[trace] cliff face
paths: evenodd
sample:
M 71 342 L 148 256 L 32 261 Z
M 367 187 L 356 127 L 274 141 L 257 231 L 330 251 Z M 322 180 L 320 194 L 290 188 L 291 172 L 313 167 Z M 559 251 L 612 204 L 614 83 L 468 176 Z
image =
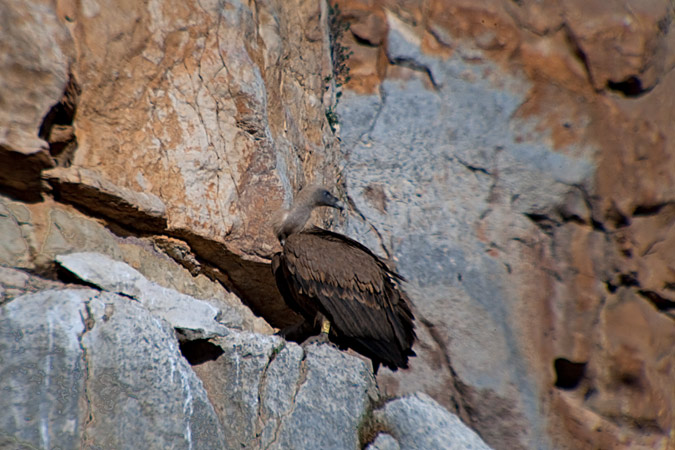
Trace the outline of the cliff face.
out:
M 409 373 L 381 375 L 379 384 L 394 393 L 424 389 L 456 412 L 495 448 L 608 448 L 665 446 L 674 424 L 672 379 L 675 335 L 674 253 L 675 237 L 675 94 L 675 39 L 669 30 L 673 15 L 673 2 L 566 2 L 565 6 L 549 6 L 535 2 L 426 2 L 414 5 L 400 2 L 343 2 L 343 11 L 352 24 L 347 46 L 353 50 L 350 88 L 340 106 L 348 193 L 361 217 L 348 223 L 349 232 L 394 259 L 409 280 L 422 324 L 420 356 Z
M 364 445 L 386 430 L 402 447 L 443 437 L 416 437 L 400 417 L 426 417 L 441 430 L 452 422 L 430 398 L 418 395 L 371 412 L 379 394 L 359 360 L 325 348 L 304 349 L 265 335 L 299 320 L 277 295 L 268 260 L 278 246 L 270 230 L 274 214 L 303 185 L 312 182 L 328 184 L 350 205 L 348 215 L 316 218 L 356 238 L 398 265 L 417 310 L 419 340 L 410 371 L 379 373 L 378 387 L 390 396 L 424 391 L 460 418 L 494 448 L 664 448 L 673 443 L 675 355 L 675 57 L 672 1 L 567 2 L 563 5 L 496 1 L 340 1 L 337 9 L 323 2 L 130 2 L 10 1 L 0 6 L 0 277 L 3 329 L 0 358 L 13 364 L 5 379 L 21 384 L 21 369 L 46 375 L 35 363 L 51 352 L 40 347 L 52 337 L 64 342 L 59 363 L 72 395 L 46 389 L 64 402 L 78 424 L 62 445 L 116 435 L 92 418 L 104 413 L 112 421 L 135 394 L 147 399 L 144 411 L 160 411 L 163 397 L 175 406 L 155 436 L 200 424 L 205 436 L 188 433 L 200 446 L 226 442 L 311 448 L 292 423 L 310 421 L 320 431 L 330 416 L 335 430 L 352 429 L 333 445 Z M 132 276 L 103 255 L 135 267 L 134 288 L 90 275 L 93 266 Z M 130 372 L 148 370 L 141 358 L 157 349 L 152 377 L 172 379 L 156 393 L 152 379 L 119 378 L 121 367 Z M 46 446 L 39 431 L 14 436 L 7 412 L 0 438 Z M 17 358 L 16 333 L 33 338 L 28 360 Z M 217 311 L 190 322 L 165 312 L 173 310 Z M 347 412 L 319 402 L 326 387 Z M 71 265 L 62 255 L 81 252 L 91 266 Z M 111 338 L 123 351 L 106 361 Z M 100 379 L 111 396 L 95 397 Z M 161 309 L 140 294 L 163 299 Z M 140 427 L 135 442 L 148 442 Z M 311 411 L 326 408 L 323 420 Z M 384 434 L 372 446 L 387 445 Z
M 319 182 L 336 179 L 338 154 L 321 106 L 325 92 L 322 74 L 329 72 L 324 6 L 320 3 L 299 5 L 277 2 L 249 6 L 216 2 L 144 4 L 136 2 L 83 3 L 5 4 L 11 58 L 6 61 L 5 89 L 18 97 L 38 97 L 41 104 L 19 109 L 26 101 L 6 101 L 17 106 L 17 118 L 6 119 L 2 156 L 20 173 L 8 174 L 4 184 L 18 192 L 20 198 L 40 197 L 40 178 L 47 180 L 54 197 L 132 230 L 177 237 L 223 273 L 214 274 L 260 309 L 276 312 L 277 297 L 269 298 L 272 287 L 263 264 L 276 244 L 270 230 L 270 216 L 309 174 Z M 35 40 L 31 36 L 44 34 L 44 23 L 54 28 L 54 39 Z M 15 31 L 12 16 L 20 17 L 24 25 Z M 19 141 L 15 136 L 31 136 L 31 142 Z M 56 166 L 41 176 L 40 168 Z M 43 142 L 36 138 L 36 125 Z

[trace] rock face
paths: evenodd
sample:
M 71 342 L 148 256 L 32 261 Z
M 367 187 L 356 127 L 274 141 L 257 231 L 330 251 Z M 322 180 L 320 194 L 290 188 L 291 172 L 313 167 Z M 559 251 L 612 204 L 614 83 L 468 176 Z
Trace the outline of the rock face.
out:
M 0 447 L 149 446 L 280 448 L 409 448 L 446 443 L 452 448 L 481 448 L 484 444 L 467 429 L 454 434 L 455 414 L 493 448 L 672 448 L 675 401 L 675 123 L 675 38 L 672 2 L 626 0 L 553 3 L 508 0 L 403 2 L 343 0 L 336 4 L 274 0 L 261 2 L 48 2 L 33 0 L 0 4 L 0 381 L 6 394 L 0 395 Z M 376 384 L 363 360 L 323 346 L 302 348 L 273 336 L 274 330 L 300 320 L 281 300 L 270 272 L 269 258 L 279 247 L 270 229 L 277 210 L 309 182 L 328 184 L 349 206 L 348 214 L 316 217 L 316 221 L 353 236 L 398 266 L 416 308 L 419 340 L 410 371 L 380 371 Z M 417 435 L 419 419 L 430 425 Z
M 125 264 L 96 253 L 61 255 L 57 261 L 80 279 L 100 286 L 103 291 L 80 287 L 49 289 L 13 298 L 0 308 L 0 335 L 1 385 L 0 444 L 3 448 L 242 448 L 361 448 L 364 437 L 373 434 L 372 404 L 380 399 L 368 362 L 325 345 L 303 348 L 278 337 L 241 331 L 216 323 L 209 314 L 198 314 L 201 309 L 216 308 L 191 297 L 165 288 L 161 290 Z M 434 405 L 422 409 L 436 423 L 454 416 Z M 423 434 L 426 439 L 442 438 L 442 429 L 436 428 Z M 219 311 L 220 322 L 232 322 Z M 183 311 L 183 318 L 166 311 Z M 105 266 L 106 272 L 95 272 Z
M 171 446 L 201 448 L 213 448 L 224 439 L 223 432 L 202 384 L 180 353 L 174 338 L 172 328 L 129 300 L 114 294 L 85 289 L 72 290 L 49 290 L 17 298 L 2 308 L 2 333 L 0 353 L 5 361 L 2 370 L 3 401 L 2 430 L 3 448 L 79 448 L 86 446 L 117 448 L 145 447 L 151 441 L 158 449 Z
M 428 7 L 405 9 L 392 2 L 365 7 L 363 2 L 344 2 L 343 12 L 352 22 L 353 78 L 339 108 L 348 194 L 360 219 L 348 222 L 348 233 L 399 262 L 399 270 L 408 278 L 422 326 L 418 360 L 410 372 L 380 375 L 380 385 L 395 395 L 423 389 L 458 414 L 496 448 L 667 447 L 672 441 L 674 391 L 670 385 L 675 360 L 674 257 L 670 249 L 675 233 L 673 177 L 675 173 L 675 134 L 672 127 L 675 41 L 668 32 L 674 8 L 659 2 L 569 3 L 562 7 L 495 1 L 475 6 L 466 2 L 431 2 Z
M 74 55 L 74 43 L 63 21 L 49 2 L 36 1 L 28 3 L 17 0 L 10 0 L 0 5 L 0 24 L 2 39 L 0 46 L 0 93 L 0 167 L 12 167 L 12 171 L 2 170 L 0 174 L 0 184 L 24 198 L 33 199 L 40 189 L 40 170 L 55 166 L 49 150 L 47 133 L 40 126 L 50 110 L 61 98 L 67 85 L 69 67 Z

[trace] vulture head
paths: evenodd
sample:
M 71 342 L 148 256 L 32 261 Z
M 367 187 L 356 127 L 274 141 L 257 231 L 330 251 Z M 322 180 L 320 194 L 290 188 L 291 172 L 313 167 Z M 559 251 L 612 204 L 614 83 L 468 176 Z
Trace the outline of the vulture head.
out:
M 314 185 L 309 185 L 302 189 L 296 197 L 290 209 L 283 212 L 280 218 L 275 225 L 275 234 L 282 244 L 289 235 L 302 231 L 308 224 L 309 219 L 313 210 L 318 207 L 324 206 L 342 210 L 344 210 L 339 200 L 326 189 L 322 187 Z

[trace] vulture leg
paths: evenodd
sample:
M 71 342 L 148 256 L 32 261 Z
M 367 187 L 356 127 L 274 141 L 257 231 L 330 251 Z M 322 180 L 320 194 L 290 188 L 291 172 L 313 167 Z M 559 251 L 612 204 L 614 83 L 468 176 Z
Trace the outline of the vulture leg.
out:
M 322 313 L 318 313 L 314 323 L 321 323 L 321 332 L 318 336 L 313 336 L 304 341 L 303 345 L 318 344 L 328 344 L 334 347 L 336 347 L 329 339 L 330 326 L 330 322 Z
M 329 320 L 322 316 L 321 319 L 321 333 L 326 335 L 326 337 L 328 337 L 330 330 L 331 325 Z

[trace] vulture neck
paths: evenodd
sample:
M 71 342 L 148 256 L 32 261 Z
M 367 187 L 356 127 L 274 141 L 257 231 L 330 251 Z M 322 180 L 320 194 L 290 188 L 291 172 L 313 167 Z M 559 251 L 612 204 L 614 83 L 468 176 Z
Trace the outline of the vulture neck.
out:
M 292 234 L 300 232 L 305 228 L 314 208 L 304 203 L 294 204 L 292 208 L 283 215 L 282 221 L 277 231 L 277 238 L 283 243 L 286 238 Z

